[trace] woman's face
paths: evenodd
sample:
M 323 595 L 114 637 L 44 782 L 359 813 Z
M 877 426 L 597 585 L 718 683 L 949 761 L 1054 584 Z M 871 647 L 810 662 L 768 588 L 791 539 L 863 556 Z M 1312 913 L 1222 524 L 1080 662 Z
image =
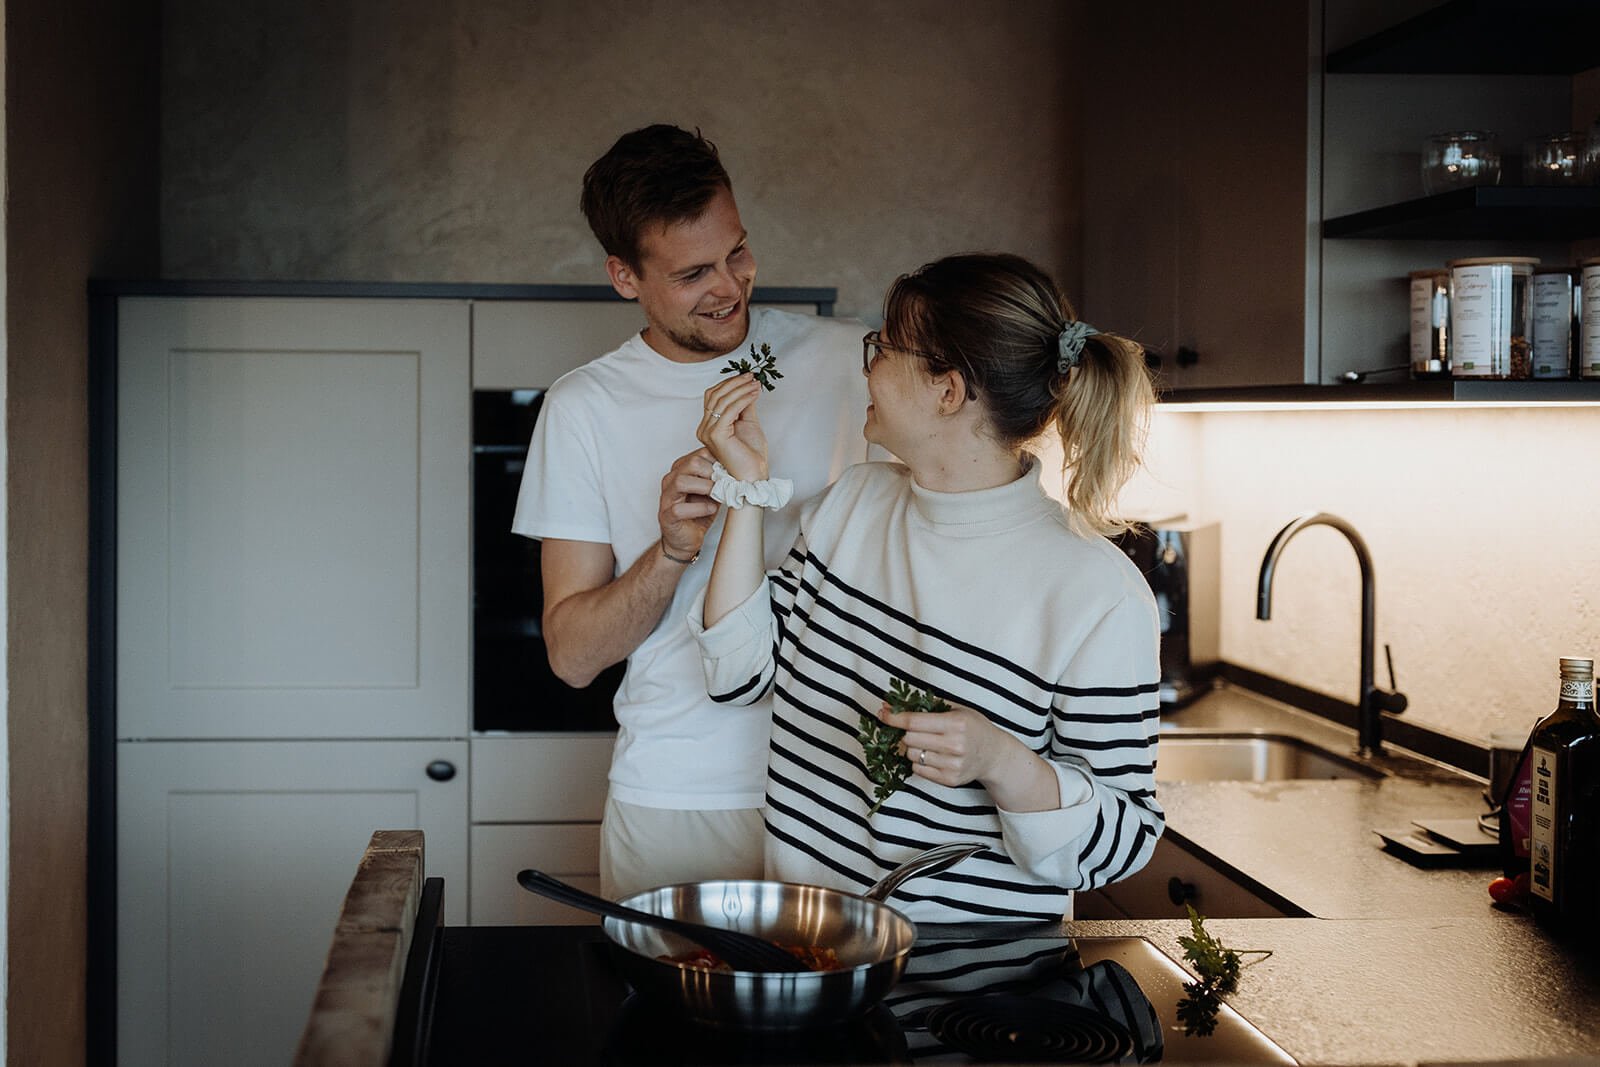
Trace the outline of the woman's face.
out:
M 869 400 L 863 432 L 867 442 L 878 445 L 904 461 L 916 445 L 930 436 L 931 421 L 937 410 L 936 392 L 926 364 L 921 357 L 899 346 L 889 329 L 879 333 L 881 343 L 865 372 L 868 380 Z

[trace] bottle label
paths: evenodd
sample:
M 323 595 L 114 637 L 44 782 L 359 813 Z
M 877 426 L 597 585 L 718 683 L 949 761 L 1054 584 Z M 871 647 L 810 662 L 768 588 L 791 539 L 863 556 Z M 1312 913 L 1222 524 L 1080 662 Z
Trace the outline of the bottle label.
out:
M 1594 697 L 1594 682 L 1592 678 L 1585 680 L 1571 680 L 1563 679 L 1560 683 L 1560 699 L 1564 701 L 1588 703 L 1593 703 Z
M 1504 377 L 1509 360 L 1510 338 L 1514 332 L 1511 320 L 1513 275 L 1510 264 L 1456 266 L 1451 273 L 1450 302 L 1452 349 L 1452 374 L 1457 377 Z
M 1532 326 L 1534 377 L 1568 378 L 1571 359 L 1573 308 L 1571 275 L 1564 273 L 1536 274 L 1532 281 L 1533 322 Z
M 1528 870 L 1530 852 L 1529 843 L 1531 780 L 1531 753 L 1526 746 L 1522 752 L 1503 800 L 1503 817 L 1506 821 L 1507 830 L 1512 856 L 1512 866 Z
M 1530 842 L 1531 892 L 1547 902 L 1554 903 L 1554 887 L 1558 873 L 1556 848 L 1558 777 L 1556 752 L 1536 745 L 1531 750 Z

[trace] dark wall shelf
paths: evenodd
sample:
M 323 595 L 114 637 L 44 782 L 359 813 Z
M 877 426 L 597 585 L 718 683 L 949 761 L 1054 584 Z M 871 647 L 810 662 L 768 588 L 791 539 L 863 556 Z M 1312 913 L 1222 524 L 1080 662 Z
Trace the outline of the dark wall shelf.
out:
M 1379 403 L 1427 403 L 1431 404 L 1478 403 L 1521 406 L 1582 403 L 1600 405 L 1600 379 L 1576 380 L 1479 381 L 1448 379 L 1387 384 L 1242 386 L 1170 390 L 1160 396 L 1161 405 L 1179 407 L 1189 404 L 1238 403 L 1293 406 L 1306 404 Z
M 1465 188 L 1324 220 L 1321 228 L 1324 238 L 1365 239 L 1464 239 L 1483 240 L 1572 241 L 1600 236 L 1600 187 L 1483 186 Z
M 1600 66 L 1600 4 L 1592 0 L 1449 0 L 1439 6 L 1329 54 L 1324 69 L 1329 73 L 1568 75 Z

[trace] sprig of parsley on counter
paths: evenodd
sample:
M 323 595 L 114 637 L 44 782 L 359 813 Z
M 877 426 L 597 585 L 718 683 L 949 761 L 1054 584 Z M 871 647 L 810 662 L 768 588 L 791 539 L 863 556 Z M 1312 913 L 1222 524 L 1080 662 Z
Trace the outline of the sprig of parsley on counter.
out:
M 750 358 L 731 359 L 728 365 L 722 369 L 720 373 L 727 374 L 751 373 L 757 381 L 768 391 L 775 389 L 774 381 L 783 377 L 782 373 L 776 370 L 775 356 L 772 355 L 770 345 L 764 343 L 760 345 L 759 356 L 755 344 L 750 344 Z
M 858 738 L 864 749 L 867 775 L 874 784 L 875 802 L 869 810 L 869 817 L 880 809 L 885 800 L 897 790 L 912 775 L 911 761 L 899 751 L 899 744 L 906 731 L 882 723 L 876 716 L 863 712 L 860 716 Z M 886 699 L 893 712 L 947 712 L 950 706 L 943 700 L 896 678 L 890 680 L 890 691 Z
M 1179 936 L 1178 941 L 1184 950 L 1184 956 L 1200 976 L 1199 981 L 1184 983 L 1186 996 L 1178 1002 L 1177 1011 L 1188 1035 L 1208 1036 L 1214 1031 L 1222 997 L 1236 990 L 1243 964 L 1242 955 L 1260 955 L 1253 963 L 1261 962 L 1272 954 L 1270 950 L 1233 950 L 1204 928 L 1205 917 L 1199 914 L 1192 905 L 1186 905 L 1191 925 L 1192 936 Z

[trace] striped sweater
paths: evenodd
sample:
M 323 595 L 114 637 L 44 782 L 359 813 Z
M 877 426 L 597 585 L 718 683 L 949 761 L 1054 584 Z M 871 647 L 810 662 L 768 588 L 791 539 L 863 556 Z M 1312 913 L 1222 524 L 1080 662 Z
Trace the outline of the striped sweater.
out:
M 786 560 L 747 601 L 708 630 L 701 626 L 703 597 L 690 614 L 713 700 L 739 706 L 774 692 L 766 807 L 768 877 L 860 892 L 919 850 L 948 841 L 977 840 L 989 848 L 942 874 L 910 880 L 892 902 L 916 922 L 1054 919 L 1070 914 L 1071 890 L 1093 888 L 1132 874 L 1146 863 L 1165 824 L 1153 783 L 1159 710 L 1158 624 L 1148 585 L 1126 557 L 1105 539 L 1072 533 L 1059 504 L 1041 491 L 1036 458 L 1027 476 L 1007 485 L 964 494 L 923 490 L 899 464 L 861 463 L 803 508 L 800 534 Z M 857 734 L 861 713 L 876 713 L 895 678 L 980 712 L 1049 762 L 1060 783 L 1061 807 L 1031 814 L 1001 811 L 978 782 L 951 789 L 913 776 L 869 818 L 873 795 Z

